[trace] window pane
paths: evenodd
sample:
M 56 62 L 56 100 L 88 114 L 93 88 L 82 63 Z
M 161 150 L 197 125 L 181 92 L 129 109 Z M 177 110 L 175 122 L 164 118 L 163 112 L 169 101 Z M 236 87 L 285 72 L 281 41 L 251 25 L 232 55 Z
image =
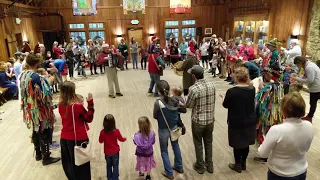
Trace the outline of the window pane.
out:
M 86 45 L 86 37 L 85 32 L 70 32 L 70 38 L 74 39 L 78 38 L 79 39 L 79 43 L 81 46 Z
M 193 38 L 195 38 L 195 28 L 182 28 L 182 36 L 187 40 L 185 41 L 189 41 Z
M 84 28 L 84 24 L 69 24 L 69 28 L 71 29 Z
M 195 20 L 184 20 L 183 22 L 182 20 L 182 25 L 195 25 Z
M 103 23 L 89 23 L 89 28 L 104 28 L 104 27 Z
M 178 26 L 179 25 L 179 21 L 165 21 L 165 26 Z
M 93 40 L 95 44 L 97 44 L 99 39 L 105 40 L 104 39 L 105 32 L 103 31 L 90 31 L 89 33 L 90 39 L 92 39 Z
M 167 41 L 173 38 L 176 38 L 178 41 L 179 37 L 179 29 L 165 29 L 166 39 Z

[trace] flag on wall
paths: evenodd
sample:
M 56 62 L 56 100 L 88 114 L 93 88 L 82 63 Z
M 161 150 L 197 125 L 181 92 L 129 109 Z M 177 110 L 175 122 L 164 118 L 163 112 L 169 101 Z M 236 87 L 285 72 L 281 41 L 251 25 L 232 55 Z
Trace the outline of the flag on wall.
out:
M 178 14 L 183 13 L 191 13 L 191 0 L 170 0 L 170 13 L 176 13 Z
M 123 0 L 123 6 L 124 14 L 145 14 L 145 0 Z
M 72 0 L 73 11 L 73 15 L 76 16 L 87 16 L 96 15 L 97 13 L 97 0 Z

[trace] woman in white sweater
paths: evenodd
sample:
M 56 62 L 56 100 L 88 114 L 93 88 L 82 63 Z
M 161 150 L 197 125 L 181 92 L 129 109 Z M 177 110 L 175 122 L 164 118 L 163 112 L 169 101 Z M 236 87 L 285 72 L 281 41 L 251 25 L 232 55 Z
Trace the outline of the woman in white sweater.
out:
M 272 126 L 267 134 L 265 139 L 262 145 L 258 149 L 260 156 L 264 158 L 268 158 L 268 162 L 267 164 L 269 169 L 268 176 L 268 180 L 281 180 L 290 179 L 305 180 L 307 172 L 308 164 L 306 157 L 306 154 L 309 149 L 311 145 L 314 134 L 314 131 L 311 122 L 301 120 L 305 113 L 306 105 L 302 96 L 298 93 L 292 93 L 287 95 L 282 99 L 281 104 L 281 110 L 285 118 L 286 118 L 282 124 Z

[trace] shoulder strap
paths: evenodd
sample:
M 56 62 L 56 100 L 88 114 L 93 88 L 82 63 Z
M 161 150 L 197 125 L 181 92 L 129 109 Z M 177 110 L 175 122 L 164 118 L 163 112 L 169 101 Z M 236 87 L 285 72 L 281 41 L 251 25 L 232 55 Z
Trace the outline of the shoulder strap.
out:
M 166 124 L 170 132 L 171 132 L 171 130 L 166 118 L 164 114 L 161 106 L 160 103 L 162 103 L 159 99 L 158 101 L 160 110 Z
M 159 71 L 160 69 L 159 67 L 158 64 L 155 59 L 154 54 L 151 54 L 152 58 L 155 63 L 156 66 Z
M 73 125 L 74 129 L 75 141 L 75 145 L 76 143 L 76 138 L 77 140 L 76 135 L 75 124 L 74 111 L 74 104 L 72 104 L 72 113 Z

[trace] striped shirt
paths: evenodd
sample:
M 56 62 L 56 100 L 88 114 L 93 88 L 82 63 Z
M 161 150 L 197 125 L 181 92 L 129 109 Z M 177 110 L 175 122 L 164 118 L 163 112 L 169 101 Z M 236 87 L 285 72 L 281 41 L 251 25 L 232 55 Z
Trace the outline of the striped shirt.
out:
M 215 101 L 216 97 L 216 93 L 215 86 L 213 82 L 209 82 L 205 79 L 201 79 L 196 81 L 194 85 L 189 88 L 189 93 L 186 104 L 186 107 L 192 109 L 192 121 L 201 125 L 208 125 L 213 123 L 215 119 L 214 120 Z

